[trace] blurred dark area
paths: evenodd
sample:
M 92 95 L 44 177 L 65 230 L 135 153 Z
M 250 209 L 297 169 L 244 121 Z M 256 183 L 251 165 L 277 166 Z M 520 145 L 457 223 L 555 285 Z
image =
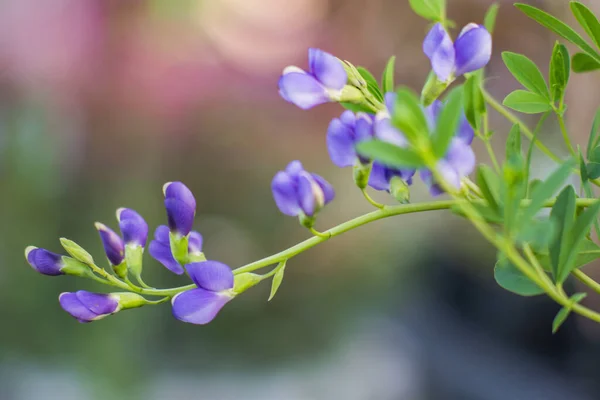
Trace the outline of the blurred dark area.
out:
M 93 224 L 97 220 L 116 228 L 115 209 L 133 207 L 145 217 L 152 229 L 166 221 L 161 188 L 166 181 L 182 181 L 194 191 L 198 203 L 196 227 L 204 236 L 206 254 L 235 268 L 287 248 L 309 236 L 295 219 L 281 215 L 269 192 L 272 176 L 295 158 L 334 184 L 338 198 L 319 215 L 318 229 L 324 229 L 371 210 L 352 183 L 352 171 L 336 169 L 328 158 L 324 140 L 328 122 L 342 112 L 337 105 L 326 105 L 304 112 L 279 98 L 276 83 L 283 67 L 291 64 L 306 68 L 307 48 L 316 46 L 380 75 L 389 56 L 397 55 L 396 82 L 420 89 L 430 69 L 420 47 L 429 25 L 413 14 L 405 0 L 132 0 L 1 0 L 0 5 L 0 353 L 0 400 L 95 399 L 393 400 L 597 399 L 600 387 L 597 377 L 600 328 L 573 315 L 555 336 L 550 331 L 558 306 L 544 297 L 520 298 L 497 287 L 493 279 L 495 252 L 465 221 L 449 213 L 437 212 L 402 216 L 369 224 L 291 259 L 279 294 L 268 304 L 269 284 L 254 288 L 226 306 L 214 322 L 206 326 L 185 325 L 172 317 L 168 304 L 124 312 L 89 325 L 79 324 L 58 306 L 59 292 L 106 289 L 76 278 L 39 276 L 27 264 L 22 253 L 28 244 L 60 252 L 59 237 L 74 239 L 101 261 L 103 250 Z M 500 51 L 522 52 L 545 67 L 556 38 L 502 0 L 494 41 L 494 57 L 488 68 L 487 88 L 499 99 L 518 87 L 501 62 Z M 570 128 L 583 145 L 599 100 L 598 74 L 576 75 L 568 94 Z M 491 0 L 448 0 L 449 15 L 460 26 L 481 20 Z M 189 284 L 185 277 L 174 276 L 147 255 L 144 280 L 157 288 Z M 567 1 L 526 1 L 571 21 Z M 500 155 L 509 125 L 494 113 L 495 145 Z M 560 134 L 551 120 L 543 130 L 544 141 L 560 151 Z M 412 188 L 413 202 L 429 199 L 426 188 L 417 182 Z M 536 156 L 534 174 L 545 175 L 553 165 Z M 590 295 L 584 302 L 600 309 L 600 298 Z M 481 162 L 488 162 L 482 145 L 474 144 Z M 373 193 L 379 201 L 394 203 L 386 194 Z M 587 271 L 597 277 L 600 273 L 593 264 Z M 587 1 L 590 6 L 600 11 L 599 2 Z

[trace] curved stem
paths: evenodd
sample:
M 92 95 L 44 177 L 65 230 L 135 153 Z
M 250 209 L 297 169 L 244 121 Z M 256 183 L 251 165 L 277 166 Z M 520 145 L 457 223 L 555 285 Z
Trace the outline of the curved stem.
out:
M 361 191 L 363 195 L 368 202 L 375 207 L 379 209 L 381 209 L 385 207 L 385 205 L 377 202 L 373 199 L 372 199 L 370 195 L 368 194 L 366 189 L 361 189 Z
M 576 269 L 572 271 L 573 276 L 597 293 L 599 293 L 600 295 L 600 283 L 597 282 L 589 276 L 580 270 Z

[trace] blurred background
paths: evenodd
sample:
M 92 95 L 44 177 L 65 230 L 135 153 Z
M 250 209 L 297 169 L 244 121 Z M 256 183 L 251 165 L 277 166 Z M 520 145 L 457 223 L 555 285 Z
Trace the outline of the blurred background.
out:
M 167 304 L 125 312 L 92 324 L 79 324 L 58 307 L 59 292 L 100 287 L 71 277 L 53 278 L 36 275 L 24 260 L 23 249 L 30 244 L 60 252 L 59 236 L 74 239 L 101 260 L 103 252 L 93 222 L 102 221 L 116 229 L 115 209 L 126 205 L 142 213 L 152 228 L 166 222 L 161 190 L 164 181 L 182 180 L 194 191 L 198 204 L 196 227 L 204 236 L 206 255 L 235 267 L 275 253 L 308 237 L 293 218 L 281 216 L 271 197 L 270 178 L 295 158 L 334 183 L 338 198 L 320 215 L 318 228 L 323 229 L 371 210 L 354 187 L 350 170 L 337 170 L 329 160 L 324 142 L 328 121 L 342 112 L 337 105 L 323 105 L 306 113 L 279 98 L 276 81 L 286 64 L 306 67 L 307 47 L 318 47 L 369 69 L 378 77 L 390 55 L 397 55 L 396 81 L 419 90 L 430 68 L 420 46 L 429 26 L 410 11 L 407 1 L 381 0 L 46 0 L 1 0 L 0 5 L 0 361 L 0 400 L 97 399 L 393 400 L 597 399 L 600 328 L 574 316 L 553 336 L 550 324 L 559 307 L 544 298 L 523 299 L 499 289 L 493 281 L 494 251 L 465 222 L 447 212 L 409 215 L 378 222 L 348 233 L 291 260 L 277 298 L 267 304 L 269 284 L 263 284 L 234 301 L 208 326 L 187 325 L 174 320 Z M 501 2 L 487 87 L 500 99 L 518 86 L 501 63 L 500 52 L 507 49 L 528 55 L 542 66 L 547 65 L 556 37 L 519 13 L 509 1 Z M 568 95 L 570 129 L 583 145 L 600 98 L 598 74 L 574 76 Z M 449 0 L 449 15 L 459 26 L 481 20 L 491 0 Z M 188 284 L 147 257 L 144 280 L 157 288 Z M 572 22 L 567 0 L 527 1 Z M 509 125 L 494 114 L 495 143 L 500 155 Z M 563 151 L 554 121 L 547 122 L 542 137 L 559 152 Z M 553 166 L 541 156 L 535 160 L 535 173 L 542 176 Z M 429 198 L 426 188 L 416 182 L 412 195 L 415 202 Z M 585 302 L 600 309 L 600 299 L 590 295 Z M 481 162 L 488 156 L 475 144 Z M 377 200 L 392 202 L 387 196 L 376 193 Z M 586 3 L 600 12 L 598 0 Z

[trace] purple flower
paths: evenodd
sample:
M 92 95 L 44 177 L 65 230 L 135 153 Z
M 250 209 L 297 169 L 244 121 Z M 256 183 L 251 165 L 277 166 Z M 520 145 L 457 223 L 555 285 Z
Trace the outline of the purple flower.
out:
M 183 236 L 188 235 L 192 228 L 196 210 L 196 201 L 190 189 L 180 182 L 170 182 L 164 185 L 163 190 L 165 198 L 164 202 L 168 218 L 168 224 L 171 231 Z
M 119 235 L 109 228 L 102 223 L 96 222 L 95 226 L 99 233 L 106 254 L 109 261 L 113 266 L 117 266 L 121 264 L 125 257 L 125 252 L 123 239 Z
M 170 243 L 169 228 L 163 224 L 155 230 L 154 239 L 150 242 L 149 249 L 150 255 L 175 274 L 180 275 L 184 273 L 184 269 L 175 259 L 171 250 Z M 188 240 L 188 250 L 190 254 L 198 254 L 202 252 L 203 239 L 200 233 L 191 230 Z
M 374 126 L 374 134 L 377 139 L 394 144 L 400 147 L 407 147 L 409 144 L 402 132 L 392 125 L 390 116 L 393 112 L 396 98 L 396 93 L 390 92 L 385 94 L 385 110 L 379 112 L 376 116 Z M 389 191 L 392 178 L 396 176 L 402 178 L 409 186 L 412 182 L 412 178 L 415 172 L 414 169 L 405 168 L 401 169 L 388 167 L 378 162 L 374 162 L 368 182 L 369 186 L 377 190 L 382 190 Z
M 69 292 L 62 293 L 59 297 L 60 306 L 75 318 L 82 323 L 86 323 L 101 319 L 118 311 L 120 307 L 118 297 L 108 294 L 101 294 L 84 291 L 78 291 L 73 293 Z
M 373 117 L 365 113 L 361 113 L 355 114 L 350 111 L 345 111 L 339 118 L 335 118 L 330 122 L 327 133 L 327 146 L 330 157 L 334 164 L 339 167 L 346 167 L 355 165 L 359 162 L 365 164 L 369 162 L 357 154 L 355 147 L 359 142 L 372 139 L 374 134 L 373 129 Z
M 430 60 L 432 68 L 440 81 L 447 81 L 457 76 L 483 68 L 489 61 L 491 57 L 492 47 L 492 39 L 490 34 L 483 26 L 472 23 L 465 26 L 454 43 L 445 29 L 439 22 L 430 30 L 423 43 L 423 51 Z
M 117 210 L 117 217 L 120 229 L 123 236 L 124 243 L 128 245 L 136 245 L 144 248 L 147 242 L 148 230 L 148 226 L 144 219 L 134 210 L 127 208 L 121 208 Z
M 186 269 L 190 277 L 198 287 L 178 294 L 172 298 L 173 314 L 178 320 L 194 324 L 206 324 L 213 320 L 222 307 L 234 297 L 232 290 L 234 286 L 234 277 L 230 268 L 226 265 L 217 261 L 205 261 L 186 265 Z
M 274 177 L 271 185 L 274 198 L 277 205 L 281 212 L 290 216 L 298 216 L 302 214 L 311 217 L 325 205 L 332 201 L 335 194 L 331 185 L 323 178 L 318 175 L 309 173 L 304 170 L 300 161 L 293 161 L 286 167 L 285 171 L 279 171 Z
M 470 146 L 474 137 L 474 131 L 463 114 L 455 136 L 451 142 L 445 157 L 438 162 L 438 170 L 448 184 L 456 189 L 460 188 L 462 178 L 469 175 L 474 169 L 476 161 L 474 152 Z M 436 183 L 432 173 L 428 170 L 420 170 L 421 179 L 429 186 L 431 194 L 435 196 L 443 193 L 443 189 Z M 426 111 L 427 115 L 433 130 L 440 111 L 443 106 L 441 102 L 435 101 Z
M 309 48 L 309 73 L 295 66 L 290 66 L 285 68 L 279 82 L 279 90 L 280 94 L 285 100 L 294 104 L 303 109 L 309 109 L 317 105 L 332 101 L 339 101 L 341 97 L 341 92 L 347 81 L 347 74 L 341 61 L 332 55 L 321 50 L 313 48 Z
M 61 255 L 51 252 L 47 250 L 30 246 L 25 251 L 26 257 L 29 264 L 38 272 L 45 275 L 54 276 L 65 274 L 63 271 L 64 263 Z

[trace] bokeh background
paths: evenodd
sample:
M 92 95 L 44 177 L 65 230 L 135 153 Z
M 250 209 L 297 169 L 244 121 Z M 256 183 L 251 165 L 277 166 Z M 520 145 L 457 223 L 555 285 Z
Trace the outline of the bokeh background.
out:
M 553 336 L 550 324 L 559 307 L 544 298 L 523 299 L 497 288 L 492 276 L 495 253 L 464 221 L 448 213 L 409 215 L 378 222 L 348 233 L 291 260 L 277 298 L 267 304 L 269 284 L 263 284 L 230 303 L 211 325 L 200 327 L 177 322 L 166 305 L 125 312 L 92 324 L 80 325 L 60 309 L 57 299 L 59 292 L 99 287 L 70 277 L 53 278 L 36 275 L 24 260 L 23 249 L 31 244 L 59 252 L 58 237 L 73 238 L 101 260 L 103 253 L 93 223 L 100 220 L 116 228 L 114 210 L 122 206 L 134 208 L 154 227 L 165 222 L 161 189 L 163 182 L 181 179 L 195 192 L 198 204 L 196 228 L 204 235 L 207 255 L 236 267 L 281 250 L 306 238 L 308 233 L 275 208 L 270 191 L 271 177 L 295 158 L 334 183 L 338 197 L 318 218 L 322 229 L 371 210 L 352 184 L 351 171 L 336 169 L 328 159 L 324 137 L 329 120 L 341 113 L 337 105 L 326 105 L 305 112 L 283 101 L 277 94 L 277 79 L 283 67 L 292 64 L 306 67 L 307 47 L 320 47 L 380 75 L 389 55 L 397 55 L 396 81 L 419 90 L 430 68 L 420 48 L 428 24 L 413 14 L 406 1 L 384 0 L 1 0 L 0 9 L 0 400 L 75 399 L 371 400 L 600 399 L 598 372 L 600 329 L 574 316 Z M 506 49 L 527 54 L 543 66 L 547 65 L 555 37 L 502 1 L 494 40 L 494 57 L 488 69 L 488 87 L 499 99 L 518 87 L 500 61 L 500 52 Z M 580 143 L 584 143 L 600 96 L 598 74 L 575 76 L 569 92 L 568 124 Z M 459 26 L 482 19 L 490 0 L 449 0 L 449 15 Z M 158 288 L 188 283 L 147 257 L 145 280 Z M 567 1 L 527 1 L 571 21 Z M 509 126 L 494 113 L 495 144 L 499 154 Z M 554 120 L 547 123 L 542 137 L 558 151 L 562 151 Z M 534 168 L 540 177 L 553 167 L 542 157 L 536 157 Z M 411 193 L 415 202 L 429 198 L 426 189 L 418 182 Z M 600 299 L 589 296 L 586 302 L 600 308 Z M 600 11 L 600 2 L 587 0 L 586 4 Z M 480 161 L 488 159 L 476 143 Z M 373 194 L 381 201 L 392 202 L 383 194 Z

